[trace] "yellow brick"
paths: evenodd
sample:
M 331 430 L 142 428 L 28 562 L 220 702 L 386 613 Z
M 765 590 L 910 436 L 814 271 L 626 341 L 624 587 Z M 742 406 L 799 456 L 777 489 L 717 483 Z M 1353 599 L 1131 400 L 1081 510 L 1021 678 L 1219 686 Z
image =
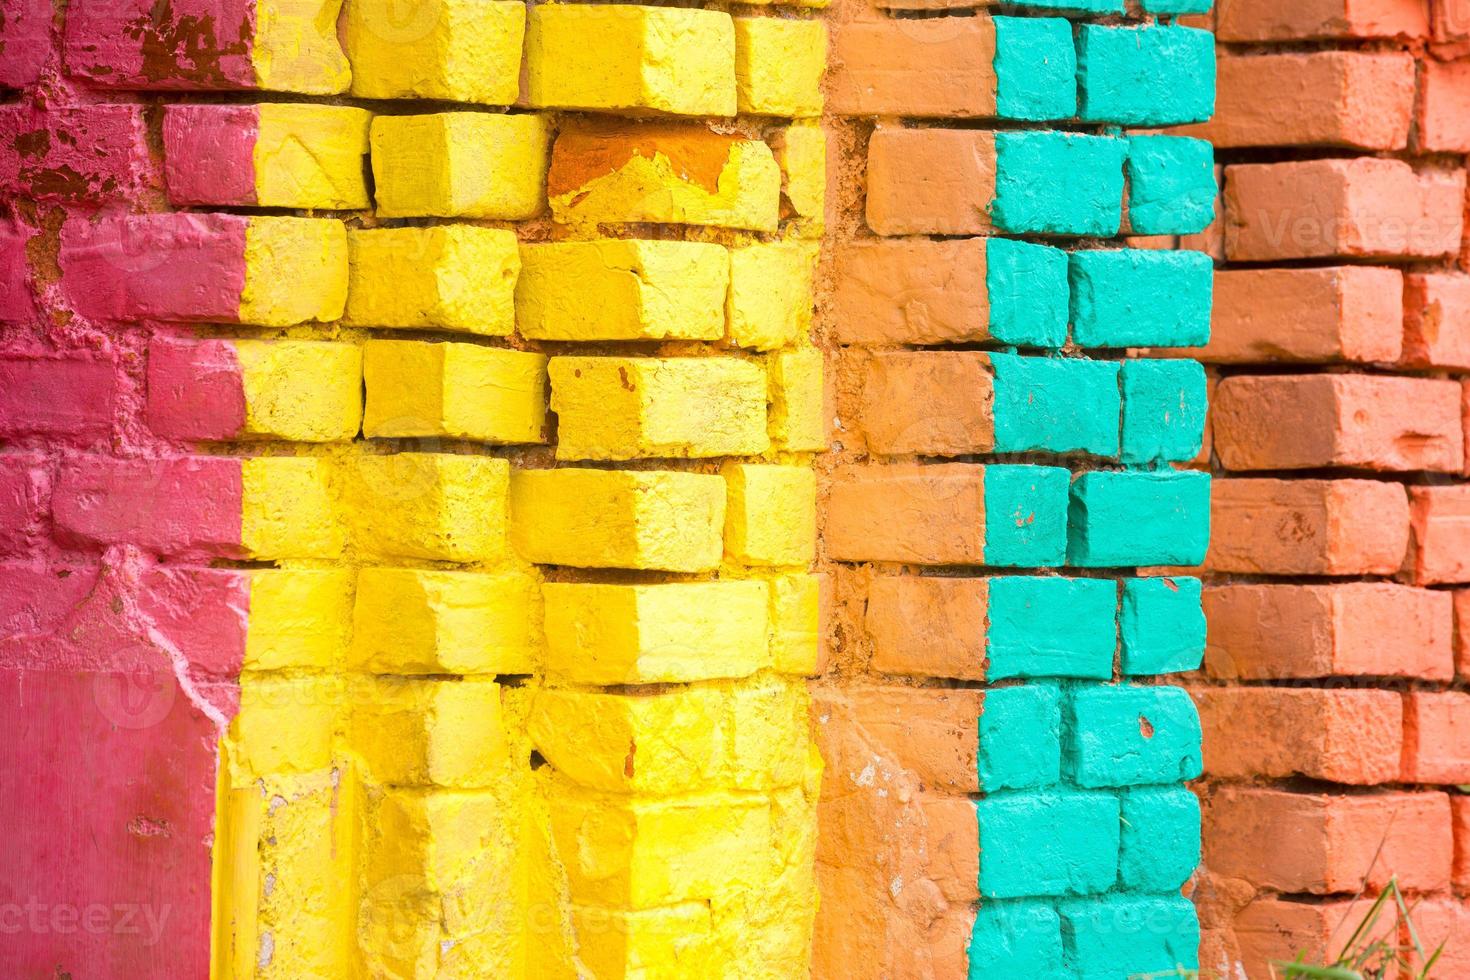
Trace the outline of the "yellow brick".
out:
M 438 786 L 465 788 L 484 787 L 495 781 L 495 769 L 504 762 L 506 750 L 501 714 L 499 685 L 487 678 L 443 680 L 357 675 L 352 678 L 352 709 L 348 735 L 350 747 L 363 759 L 374 780 L 395 785 Z
M 293 668 L 331 669 L 343 663 L 352 627 L 353 577 L 348 569 L 263 569 L 250 572 L 248 623 L 243 665 L 244 670 L 265 671 Z
M 258 132 L 253 152 L 257 206 L 325 210 L 356 210 L 372 206 L 364 175 L 363 158 L 368 152 L 369 111 L 353 107 L 309 104 L 264 103 L 258 106 Z
M 333 504 L 329 466 L 325 460 L 311 457 L 256 457 L 242 460 L 241 544 L 245 554 L 256 559 L 317 558 L 336 558 L 345 546 L 346 536 L 340 517 Z
M 823 451 L 827 446 L 822 353 L 814 347 L 797 350 L 777 352 L 768 361 L 771 403 L 770 420 L 770 437 L 774 447 L 789 451 Z
M 546 442 L 547 362 L 546 355 L 460 343 L 372 340 L 364 344 L 364 380 L 367 393 L 363 432 L 368 438 L 451 437 L 501 444 Z
M 820 116 L 823 105 L 821 82 L 826 63 L 828 42 L 826 26 L 822 21 L 763 17 L 738 17 L 734 19 L 738 104 L 740 113 L 798 118 Z
M 571 468 L 562 470 L 514 470 L 510 482 L 511 539 L 518 553 L 528 561 L 546 564 L 694 572 L 714 570 L 721 560 L 725 503 L 723 481 L 719 476 L 665 471 L 618 471 Z
M 816 476 L 808 467 L 756 464 L 728 463 L 721 469 L 727 483 L 725 543 L 727 555 L 734 560 L 749 565 L 773 566 L 806 565 L 815 559 L 816 541 Z
M 527 78 L 530 105 L 539 107 L 596 110 L 649 110 L 680 115 L 733 116 L 736 110 L 735 33 L 730 16 L 722 12 L 672 7 L 560 3 L 531 6 L 527 28 Z
M 343 461 L 345 512 L 356 547 L 368 554 L 385 557 L 468 562 L 487 561 L 500 557 L 504 552 L 508 462 L 483 456 L 419 453 L 402 453 L 393 455 L 356 455 Z
M 727 315 L 731 340 L 739 346 L 763 350 L 773 350 L 795 345 L 807 337 L 811 326 L 813 305 L 813 283 L 819 247 L 817 241 L 797 241 L 749 244 L 731 251 L 731 285 L 727 301 Z
M 796 216 L 805 220 L 819 238 L 825 215 L 827 151 L 826 134 L 818 122 L 796 123 L 780 131 L 772 142 L 772 148 L 783 175 L 783 195 Z
M 233 342 L 241 368 L 246 410 L 244 434 L 302 442 L 328 442 L 352 440 L 358 433 L 362 418 L 362 354 L 357 345 L 308 341 L 262 341 L 240 340 Z
M 344 694 L 341 679 L 328 675 L 287 676 L 267 673 L 248 673 L 241 676 L 239 710 L 232 724 L 235 758 L 241 772 L 234 778 L 237 785 L 268 774 L 309 772 L 331 766 L 333 759 L 333 737 L 340 723 Z
M 406 5 L 393 0 L 353 0 L 347 4 L 344 32 L 347 54 L 352 64 L 352 93 L 358 97 L 378 99 L 427 99 L 509 106 L 517 101 L 525 21 L 525 5 L 519 0 L 420 0 Z
M 247 222 L 244 259 L 245 280 L 240 299 L 238 318 L 240 323 L 268 326 L 289 326 L 312 321 L 334 321 L 342 316 L 348 289 L 348 253 L 346 228 L 340 220 L 252 215 Z
M 693 902 L 669 907 L 632 911 L 580 905 L 571 906 L 571 916 L 578 943 L 578 959 L 593 976 L 600 978 L 637 978 L 641 980 L 684 980 L 691 977 L 713 977 L 725 975 L 719 969 L 718 950 L 713 946 L 710 908 L 705 903 Z
M 727 708 L 729 715 L 727 723 L 732 783 L 736 789 L 766 791 L 779 787 L 801 786 L 804 777 L 810 742 L 810 702 L 804 682 L 796 679 L 770 678 L 736 686 L 729 694 Z
M 722 895 L 755 878 L 770 855 L 770 812 L 764 799 L 716 795 L 653 800 L 593 793 L 576 789 L 559 780 L 550 791 L 552 836 L 560 859 L 566 868 L 572 902 L 642 909 Z
M 349 663 L 354 669 L 385 674 L 531 674 L 536 646 L 531 612 L 537 599 L 536 582 L 529 576 L 521 573 L 489 574 L 472 572 L 390 568 L 366 568 L 359 574 Z
M 507 336 L 514 331 L 514 289 L 520 266 L 518 246 L 514 232 L 467 225 L 354 230 L 349 233 L 350 283 L 345 318 L 350 324 L 370 327 L 439 328 L 493 336 Z
M 545 208 L 545 181 L 550 145 L 550 125 L 545 117 L 533 114 L 510 115 L 475 112 L 452 112 L 418 116 L 378 116 L 372 123 L 372 159 L 378 215 L 390 217 L 436 216 L 510 220 L 524 220 L 537 216 Z
M 769 581 L 770 592 L 771 650 L 774 669 L 779 673 L 809 676 L 817 673 L 820 656 L 821 611 L 826 584 L 826 575 L 788 574 L 775 577 Z
M 336 26 L 342 0 L 264 0 L 251 6 L 256 21 L 250 54 L 258 89 L 316 95 L 336 95 L 347 90 L 351 73 L 337 35 Z M 207 21 L 201 19 L 201 29 L 207 29 Z M 181 38 L 179 43 L 186 44 L 190 41 Z
M 555 142 L 548 177 L 548 196 L 555 221 L 585 229 L 605 224 L 652 223 L 689 224 L 772 232 L 777 229 L 780 213 L 780 171 L 768 146 L 761 141 L 715 133 L 702 126 L 655 124 L 625 125 L 587 124 L 564 128 Z
M 729 282 L 729 262 L 725 248 L 715 244 L 661 240 L 605 240 L 523 244 L 521 248 L 522 270 L 516 286 L 516 316 L 519 333 L 531 339 L 576 341 L 660 339 L 720 339 L 725 331 L 723 304 Z
M 542 588 L 546 609 L 547 673 L 551 678 L 584 685 L 618 685 L 680 682 L 746 676 L 768 665 L 768 590 L 764 581 L 717 581 L 633 585 L 546 583 Z
M 690 458 L 758 454 L 770 447 L 766 427 L 766 379 L 758 364 L 729 357 L 655 358 L 554 356 L 549 363 L 552 388 L 551 408 L 558 416 L 558 459 L 625 460 L 635 458 Z

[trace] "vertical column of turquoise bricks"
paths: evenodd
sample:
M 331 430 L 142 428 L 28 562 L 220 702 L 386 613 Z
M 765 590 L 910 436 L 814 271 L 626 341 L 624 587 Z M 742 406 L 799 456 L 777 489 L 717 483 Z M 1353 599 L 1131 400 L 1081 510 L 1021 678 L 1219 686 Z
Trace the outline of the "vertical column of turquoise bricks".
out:
M 1203 231 L 1215 214 L 1213 148 L 1197 139 L 1127 133 L 1208 119 L 1214 106 L 1214 36 L 1174 21 L 1209 9 L 1205 0 L 1056 0 L 1023 5 L 1039 29 L 997 31 L 996 67 L 1004 94 L 1008 59 L 1023 63 L 1035 53 L 1005 50 L 1065 17 L 1075 46 L 1075 72 L 1044 95 L 1011 80 L 1010 93 L 1050 109 L 1012 119 L 1049 119 L 1047 128 L 1009 129 L 995 133 L 996 182 L 987 276 L 993 335 L 1010 348 L 992 354 L 996 454 L 1027 454 L 986 468 L 986 565 L 1035 571 L 987 580 L 986 692 L 980 725 L 979 884 L 981 898 L 970 949 L 971 976 L 1113 980 L 1196 968 L 1199 931 L 1194 905 L 1181 893 L 1200 859 L 1199 806 L 1185 783 L 1201 774 L 1200 725 L 1189 695 L 1164 678 L 1199 666 L 1205 631 L 1199 579 L 1139 570 L 1201 564 L 1208 542 L 1210 477 L 1189 467 L 1202 450 L 1207 381 L 1200 363 L 1182 358 L 1130 356 L 1131 350 L 1199 346 L 1208 340 L 1213 272 L 1208 255 L 1178 250 L 1178 237 Z M 1053 454 L 1063 466 L 1037 465 L 1037 454 Z M 1030 311 L 1013 321 L 999 316 L 1007 310 Z M 1058 99 L 1059 84 L 1077 96 Z

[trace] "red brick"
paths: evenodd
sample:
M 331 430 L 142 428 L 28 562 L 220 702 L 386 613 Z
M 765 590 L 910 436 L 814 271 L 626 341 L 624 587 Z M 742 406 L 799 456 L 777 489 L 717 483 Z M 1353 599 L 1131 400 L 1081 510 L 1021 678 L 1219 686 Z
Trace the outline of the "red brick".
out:
M 1396 875 L 1400 886 L 1416 893 L 1443 890 L 1449 885 L 1454 849 L 1449 796 L 1441 793 L 1389 793 L 1349 796 L 1293 793 L 1269 789 L 1223 787 L 1207 798 L 1203 813 L 1204 864 L 1214 874 L 1245 879 L 1257 887 L 1279 892 L 1330 895 L 1382 889 Z
M 1254 56 L 1223 55 L 1218 59 L 1217 106 L 1215 117 L 1209 122 L 1182 131 L 1210 140 L 1219 148 L 1290 146 L 1325 146 L 1380 150 L 1402 149 L 1407 145 L 1414 108 L 1416 68 L 1409 54 L 1325 51 Z M 1262 92 L 1280 93 L 1278 97 L 1263 99 Z
M 1216 272 L 1211 338 L 1208 347 L 1189 352 L 1208 363 L 1230 364 L 1275 361 L 1312 363 L 1355 362 L 1393 362 L 1399 360 L 1403 336 L 1403 273 L 1395 269 L 1348 266 L 1331 268 L 1226 270 Z
M 1404 694 L 1404 723 L 1402 780 L 1406 782 L 1439 785 L 1457 785 L 1470 783 L 1470 693 L 1456 691 L 1440 692 L 1412 691 Z
M 1307 963 L 1322 964 L 1337 956 L 1369 912 L 1373 899 L 1365 898 L 1310 902 L 1273 898 L 1262 898 L 1252 902 L 1236 915 L 1233 926 L 1237 939 L 1243 977 L 1268 979 L 1281 969 L 1274 964 L 1296 961 L 1300 953 Z M 1384 915 L 1368 934 L 1368 940 L 1384 938 L 1396 946 L 1396 923 L 1393 915 Z
M 1314 258 L 1436 258 L 1459 253 L 1466 177 L 1463 171 L 1415 171 L 1403 161 L 1361 157 L 1226 167 L 1226 255 L 1233 261 L 1267 261 Z
M 88 436 L 107 435 L 111 430 L 116 409 L 116 387 L 117 365 L 111 361 L 87 355 L 48 356 L 0 355 L 0 436 L 9 437 L 27 435 Z
M 1220 41 L 1230 42 L 1378 38 L 1398 36 L 1423 37 L 1429 33 L 1429 23 L 1423 0 L 1294 0 L 1288 4 L 1280 0 L 1218 0 L 1217 22 Z
M 1418 368 L 1443 368 L 1455 370 L 1470 370 L 1470 276 L 1442 273 L 1413 273 L 1405 277 L 1404 304 L 1405 308 L 1403 358 L 1406 365 Z
M 1374 690 L 1235 687 L 1199 689 L 1192 691 L 1198 704 L 1204 733 L 1205 771 L 1210 776 L 1227 779 L 1304 777 L 1349 785 L 1371 786 L 1399 780 L 1403 717 L 1402 698 L 1395 692 Z
M 835 260 L 835 283 L 829 320 L 838 343 L 868 346 L 958 343 L 988 339 L 989 306 L 986 285 L 985 239 L 939 241 L 908 239 L 856 242 L 837 248 Z
M 885 455 L 953 456 L 989 452 L 994 448 L 993 389 L 988 354 L 970 351 L 883 352 L 870 357 L 866 368 L 861 413 L 858 423 L 870 453 Z M 1456 414 L 1458 423 L 1459 391 L 1456 385 Z
M 1449 594 L 1386 583 L 1346 583 L 1329 585 L 1270 584 L 1239 584 L 1212 586 L 1203 595 L 1209 634 L 1205 665 L 1210 677 L 1242 680 L 1327 678 L 1336 676 L 1399 677 L 1446 681 L 1454 677 L 1453 602 Z
M 52 504 L 58 539 L 71 545 L 100 547 L 129 544 L 163 555 L 195 554 L 212 556 L 239 553 L 242 490 L 240 460 L 221 457 L 189 457 L 169 459 L 117 459 L 88 455 L 68 461 L 57 477 Z
M 995 153 L 992 135 L 982 131 L 945 129 L 909 129 L 879 124 L 869 142 L 866 215 L 869 228 L 881 235 L 930 234 L 970 235 L 987 233 L 991 227 L 987 212 L 995 191 Z
M 1402 567 L 1409 543 L 1409 506 L 1404 487 L 1399 484 L 1362 480 L 1217 479 L 1213 484 L 1211 549 L 1205 565 L 1213 571 L 1270 575 L 1392 575 Z
M 1470 483 L 1452 486 L 1416 487 L 1409 489 L 1411 513 L 1412 543 L 1411 577 L 1415 584 L 1424 585 L 1470 582 Z
M 1443 62 L 1431 59 L 1423 62 L 1418 124 L 1417 147 L 1426 152 L 1470 153 L 1470 62 Z
M 38 199 L 87 202 L 127 201 L 131 204 L 161 181 L 159 170 L 149 154 L 143 106 L 126 104 L 44 107 L 26 103 L 0 107 L 0 193 Z
M 1356 375 L 1310 375 L 1235 376 L 1222 380 L 1211 408 L 1216 453 L 1225 468 L 1238 471 L 1307 469 L 1337 467 L 1392 472 L 1458 472 L 1464 468 L 1464 438 L 1461 416 L 1461 390 L 1456 381 Z
M 1452 873 L 1454 890 L 1458 893 L 1463 894 L 1470 891 L 1470 796 L 1456 794 L 1450 796 L 1454 842 L 1454 859 Z
M 985 538 L 984 517 L 983 466 L 965 464 L 909 465 L 857 467 L 836 474 L 832 479 L 826 514 L 825 538 L 830 556 L 838 561 L 892 561 L 931 565 L 982 564 Z
M 51 480 L 45 459 L 38 454 L 0 453 L 0 555 L 18 554 L 30 550 L 43 534 L 51 487 Z
M 833 30 L 827 93 L 827 108 L 838 115 L 926 117 L 993 117 L 996 111 L 995 30 L 989 16 L 924 19 L 882 20 L 837 24 Z
M 977 680 L 985 679 L 987 613 L 987 582 L 983 579 L 905 576 L 881 576 L 870 581 L 864 626 L 872 643 L 872 669 L 881 673 Z
M 1442 947 L 1443 951 L 1432 970 L 1432 978 L 1456 978 L 1470 976 L 1470 906 L 1463 901 L 1447 897 L 1427 897 L 1413 906 L 1412 921 L 1424 952 L 1424 958 L 1415 957 L 1416 965 L 1422 967 L 1426 959 Z

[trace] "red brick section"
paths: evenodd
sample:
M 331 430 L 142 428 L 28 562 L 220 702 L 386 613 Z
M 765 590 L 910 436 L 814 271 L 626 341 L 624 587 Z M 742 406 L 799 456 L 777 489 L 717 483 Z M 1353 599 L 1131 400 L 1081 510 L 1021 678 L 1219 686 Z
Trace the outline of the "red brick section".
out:
M 1462 0 L 1218 0 L 1219 106 L 1216 119 L 1191 131 L 1215 141 L 1224 176 L 1222 217 L 1209 241 L 1219 259 L 1212 341 L 1196 355 L 1221 375 L 1210 409 L 1215 482 L 1213 540 L 1205 599 L 1210 645 L 1196 689 L 1205 728 L 1204 871 L 1198 892 L 1205 935 L 1201 966 L 1227 977 L 1268 977 L 1271 960 L 1334 954 L 1390 877 L 1421 902 L 1415 920 L 1425 945 L 1450 944 L 1434 976 L 1470 976 L 1470 798 L 1459 790 L 1470 781 L 1470 491 L 1466 461 L 1467 381 L 1470 377 L 1470 259 L 1464 154 L 1470 153 L 1470 4 Z

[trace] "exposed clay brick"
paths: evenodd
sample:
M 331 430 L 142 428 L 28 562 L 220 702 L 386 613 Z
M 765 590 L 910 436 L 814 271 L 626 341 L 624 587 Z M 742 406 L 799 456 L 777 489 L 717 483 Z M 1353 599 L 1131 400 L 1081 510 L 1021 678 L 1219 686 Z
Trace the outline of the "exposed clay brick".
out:
M 1442 947 L 1443 951 L 1432 970 L 1433 977 L 1460 977 L 1470 975 L 1470 905 L 1463 900 L 1445 897 L 1428 897 L 1414 906 L 1413 919 L 1425 957 L 1411 956 L 1415 966 L 1424 968 L 1426 959 Z
M 81 202 L 136 201 L 160 182 L 159 170 L 150 158 L 142 106 L 135 105 L 93 105 L 38 108 L 28 103 L 0 108 L 0 192 L 24 198 Z
M 979 680 L 985 679 L 987 580 L 912 576 L 884 576 L 871 579 L 864 623 L 873 644 L 872 669 L 883 673 Z
M 1456 370 L 1470 370 L 1470 276 L 1442 273 L 1415 273 L 1405 276 L 1403 361 L 1408 366 L 1420 368 L 1444 368 Z
M 37 357 L 0 354 L 0 436 L 45 435 L 62 438 L 66 441 L 109 434 L 115 414 L 117 365 L 109 360 L 88 355 Z
M 1237 584 L 1210 587 L 1203 596 L 1209 628 L 1205 667 L 1210 676 L 1234 680 L 1331 677 L 1338 676 L 1400 677 L 1445 681 L 1454 677 L 1453 602 L 1447 593 L 1384 583 L 1347 583 L 1335 585 Z
M 1458 47 L 1465 42 L 1470 42 L 1470 9 L 1464 0 L 1431 0 L 1432 8 L 1432 39 L 1439 45 L 1456 45 L 1454 53 L 1457 57 L 1465 52 Z
M 1309 964 L 1326 962 L 1340 952 L 1371 905 L 1371 898 L 1341 899 L 1325 902 L 1308 902 L 1266 897 L 1253 901 L 1238 913 L 1231 924 L 1238 943 L 1238 958 L 1246 978 L 1270 977 L 1278 962 L 1295 962 L 1300 954 Z M 1377 937 L 1396 941 L 1392 916 L 1384 916 L 1376 930 L 1368 934 L 1368 942 Z
M 825 533 L 829 554 L 840 561 L 898 561 L 925 564 L 983 564 L 985 543 L 983 467 L 965 464 L 944 464 L 857 468 L 835 476 L 830 486 Z
M 1239 687 L 1194 690 L 1204 732 L 1205 772 L 1217 778 L 1285 778 L 1297 776 L 1365 787 L 1395 781 L 1400 773 L 1400 751 L 1403 740 L 1403 707 L 1398 693 L 1376 690 Z
M 1428 60 L 1423 63 L 1418 122 L 1417 146 L 1425 152 L 1470 153 L 1470 61 L 1446 62 Z
M 1453 381 L 1336 374 L 1249 376 L 1228 377 L 1219 384 L 1212 412 L 1215 451 L 1226 469 L 1241 471 L 1341 467 L 1393 472 L 1458 472 L 1465 466 L 1459 383 Z
M 996 168 L 994 141 L 990 133 L 968 130 L 936 129 L 907 129 L 880 124 L 872 135 L 868 148 L 867 223 L 878 235 L 933 234 L 969 235 L 989 232 L 991 224 L 987 211 L 995 192 Z
M 1392 575 L 1402 566 L 1409 545 L 1409 506 L 1404 486 L 1365 480 L 1333 480 L 1221 479 L 1213 484 L 1211 551 L 1205 565 L 1214 571 L 1274 575 Z
M 978 352 L 947 351 L 943 352 L 896 352 L 874 354 L 866 365 L 860 425 L 870 452 L 886 455 L 916 454 L 938 456 L 952 456 L 990 452 L 994 447 L 993 386 L 989 355 Z M 1455 409 L 1458 416 L 1458 389 Z
M 1225 787 L 1206 799 L 1204 810 L 1205 864 L 1215 874 L 1243 878 L 1259 888 L 1290 893 L 1329 895 L 1382 889 L 1396 875 L 1400 886 L 1414 892 L 1434 892 L 1448 887 L 1454 850 L 1449 797 L 1440 793 L 1388 793 L 1352 796 L 1292 793 L 1274 790 Z
M 1470 796 L 1456 794 L 1450 797 L 1454 846 L 1454 855 L 1452 871 L 1452 882 L 1456 893 L 1463 894 L 1470 891 Z
M 1403 782 L 1442 785 L 1470 783 L 1470 694 L 1458 691 L 1433 692 L 1412 690 L 1404 695 L 1404 720 L 1402 778 Z
M 1233 42 L 1378 38 L 1400 36 L 1423 38 L 1429 31 L 1429 21 L 1423 0 L 1300 0 L 1286 5 L 1274 0 L 1220 0 L 1217 16 L 1217 27 L 1220 41 Z
M 1414 584 L 1425 585 L 1470 582 L 1470 483 L 1450 486 L 1416 487 L 1409 489 L 1412 536 L 1412 556 L 1409 570 Z
M 0 555 L 20 554 L 38 541 L 44 529 L 44 519 L 48 510 L 51 481 L 44 458 L 38 455 L 5 453 L 0 455 Z
M 1224 197 L 1226 212 L 1226 255 L 1233 261 L 1267 261 L 1314 258 L 1435 258 L 1458 253 L 1461 235 L 1465 171 L 1415 170 L 1403 161 L 1361 158 L 1227 166 Z
M 875 762 L 874 755 L 879 753 L 885 769 L 914 771 L 925 787 L 947 793 L 961 794 L 978 792 L 978 726 L 984 695 L 982 691 L 955 689 L 921 689 L 894 685 L 868 686 L 825 692 L 817 696 L 819 741 L 832 752 L 823 756 L 834 773 L 857 774 Z M 856 745 L 840 736 L 841 726 L 855 726 L 869 745 Z M 877 776 L 881 782 L 891 778 L 886 773 Z M 836 740 L 825 733 L 838 733 Z
M 907 239 L 856 242 L 840 247 L 836 253 L 836 281 L 828 319 L 840 344 L 868 345 L 952 343 L 987 339 L 989 310 L 986 288 L 986 240 L 980 239 L 941 241 Z

